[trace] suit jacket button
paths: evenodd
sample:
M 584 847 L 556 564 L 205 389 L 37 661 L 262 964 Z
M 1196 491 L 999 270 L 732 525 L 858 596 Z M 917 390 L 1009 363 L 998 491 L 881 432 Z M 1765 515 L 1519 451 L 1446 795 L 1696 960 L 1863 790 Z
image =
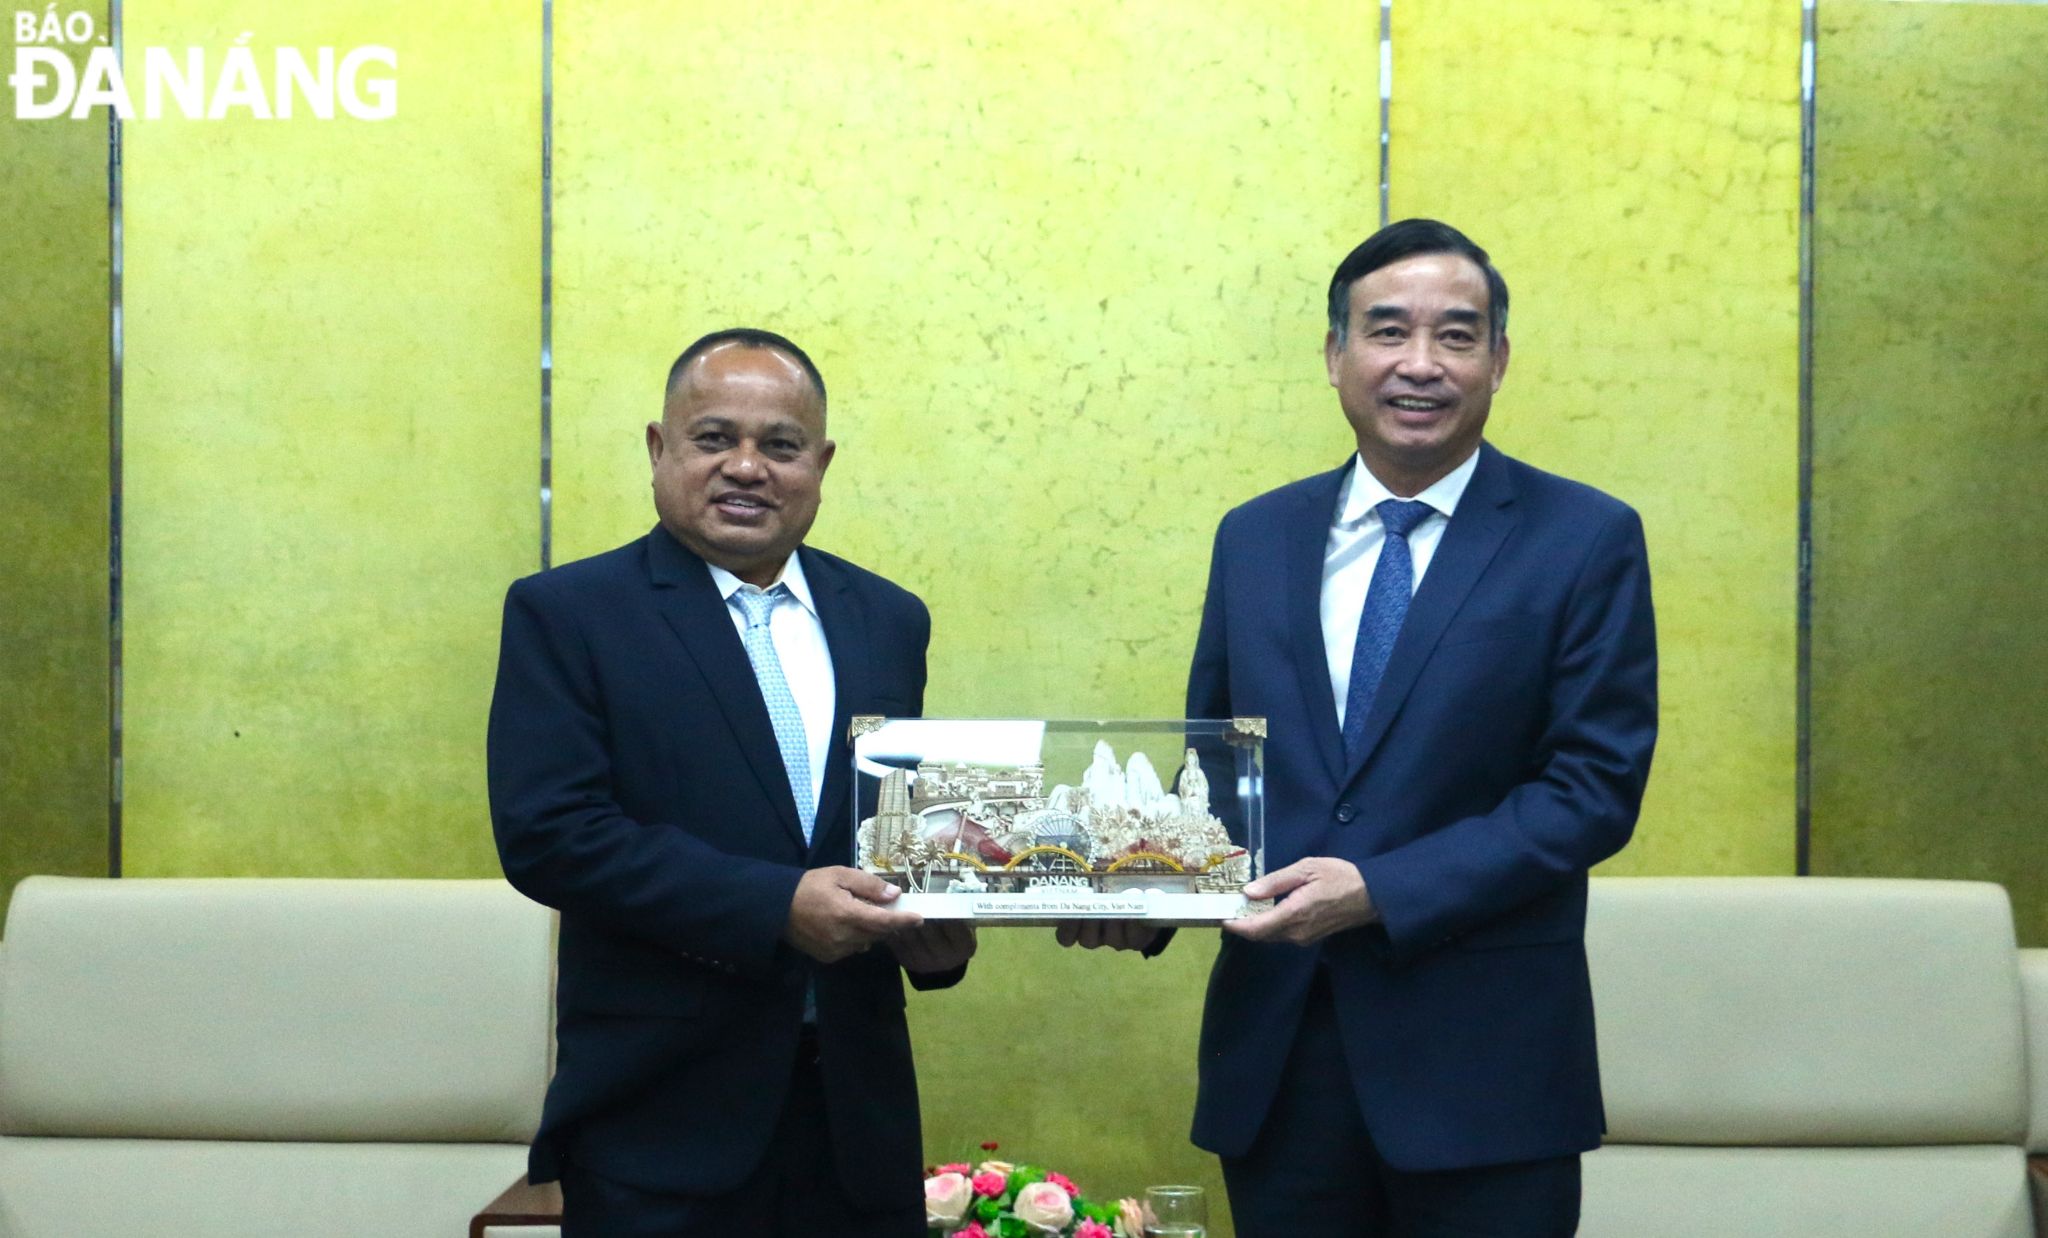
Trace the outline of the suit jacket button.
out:
M 1348 803 L 1341 803 L 1336 807 L 1334 815 L 1338 823 L 1349 824 L 1356 816 L 1356 811 L 1353 805 Z

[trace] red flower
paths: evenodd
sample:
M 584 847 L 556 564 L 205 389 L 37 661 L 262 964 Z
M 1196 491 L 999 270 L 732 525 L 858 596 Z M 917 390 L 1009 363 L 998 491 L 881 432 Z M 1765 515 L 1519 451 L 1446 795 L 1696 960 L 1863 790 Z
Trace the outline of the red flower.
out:
M 1113 1232 L 1108 1226 L 1091 1219 L 1081 1221 L 1075 1230 L 1074 1238 L 1114 1238 Z
M 1065 1175 L 1055 1172 L 1047 1172 L 1044 1179 L 1062 1188 L 1071 1197 L 1077 1197 L 1080 1193 L 1078 1187 Z
M 991 1238 L 979 1222 L 975 1221 L 970 1223 L 965 1227 L 954 1232 L 951 1238 Z M 1106 1230 L 1104 1238 L 1108 1238 Z
M 981 1150 L 992 1152 L 998 1149 L 998 1143 L 994 1141 L 980 1143 Z
M 1007 1186 L 1007 1175 L 993 1172 L 975 1174 L 971 1181 L 971 1186 L 974 1192 L 985 1197 L 996 1198 L 1003 1194 Z
M 957 1173 L 964 1176 L 970 1174 L 972 1167 L 965 1163 L 949 1163 L 940 1166 L 929 1172 L 928 1176 L 943 1173 Z

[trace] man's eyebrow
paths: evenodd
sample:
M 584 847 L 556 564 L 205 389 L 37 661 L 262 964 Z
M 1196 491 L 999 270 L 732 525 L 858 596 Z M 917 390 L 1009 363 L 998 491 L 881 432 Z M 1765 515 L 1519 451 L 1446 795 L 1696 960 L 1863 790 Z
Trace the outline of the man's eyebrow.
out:
M 1376 304 L 1368 307 L 1363 317 L 1368 321 L 1404 321 L 1412 317 L 1405 307 L 1387 304 Z
M 1477 310 L 1452 308 L 1445 310 L 1442 315 L 1443 320 L 1467 325 L 1476 326 L 1483 325 L 1486 316 Z

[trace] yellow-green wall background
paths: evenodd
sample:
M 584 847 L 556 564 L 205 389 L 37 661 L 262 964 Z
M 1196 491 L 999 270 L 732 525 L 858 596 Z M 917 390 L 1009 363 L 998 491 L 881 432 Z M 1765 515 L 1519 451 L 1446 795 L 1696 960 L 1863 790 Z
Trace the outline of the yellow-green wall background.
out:
M 480 752 L 504 583 L 537 565 L 541 33 L 532 6 L 507 0 L 424 7 L 359 0 L 313 0 L 286 8 L 257 0 L 137 0 L 126 5 L 125 49 L 133 67 L 145 46 L 228 48 L 244 30 L 264 63 L 274 47 L 388 45 L 400 52 L 395 120 L 142 120 L 126 126 L 126 866 L 131 874 L 480 874 L 493 870 Z
M 1337 259 L 1378 222 L 1378 6 L 1327 0 L 936 5 L 916 0 L 728 5 L 560 0 L 554 7 L 554 560 L 633 538 L 652 524 L 641 435 L 675 351 L 705 329 L 749 321 L 803 341 L 827 373 L 840 451 L 815 539 L 920 591 L 936 615 L 929 710 L 954 714 L 1175 715 L 1216 516 L 1242 498 L 1342 460 L 1350 442 L 1321 372 L 1322 290 Z M 370 1 L 128 0 L 126 46 L 392 45 L 401 53 L 395 121 L 141 121 L 126 127 L 127 870 L 139 874 L 481 875 L 495 871 L 483 801 L 482 736 L 503 586 L 539 561 L 542 44 L 539 6 L 492 0 L 408 8 Z M 1643 512 L 1651 544 L 1663 659 L 1664 735 L 1638 839 L 1606 872 L 1769 873 L 1793 869 L 1797 689 L 1799 10 L 1796 0 L 1461 2 L 1395 5 L 1391 211 L 1447 217 L 1490 247 L 1514 288 L 1514 362 L 1492 428 L 1503 448 L 1616 493 Z M 2040 460 L 2041 269 L 1998 252 L 2048 200 L 2037 171 L 2042 8 L 1823 0 L 1823 123 L 1815 465 L 1814 860 L 1823 871 L 1989 875 L 2015 888 L 2031 936 L 2048 937 L 2028 804 L 2040 803 L 2041 626 L 2025 605 L 2043 564 L 2023 535 L 2042 523 L 2022 460 Z M 14 494 L 34 492 L 35 546 L 7 587 L 2 674 L 35 694 L 0 707 L 0 872 L 90 871 L 105 848 L 105 131 L 6 123 L 7 198 L 40 222 L 11 241 L 0 316 L 33 345 L 1 362 Z M 931 1155 L 951 1157 L 988 1138 L 1109 1192 L 1214 1170 L 1184 1142 L 1202 980 L 1214 938 L 1190 932 L 1159 961 L 1058 952 L 1040 932 L 993 932 L 963 988 L 913 1000 Z M 1911 567 L 1939 566 L 1972 589 L 1901 626 Z M 1910 393 L 1962 369 L 1968 399 L 1931 436 Z M 1962 286 L 1936 330 L 1896 309 Z M 2002 530 L 1946 499 L 1958 487 L 2012 517 Z M 988 1045 L 1034 1046 L 991 1078 Z M 1945 226 L 1970 244 L 1926 248 Z
M 1816 873 L 1998 880 L 2013 893 L 2023 941 L 2048 943 L 2048 621 L 2048 489 L 2048 246 L 2040 239 L 2048 207 L 2048 6 L 1827 0 L 1821 7 L 1817 142 L 1814 356 L 1813 868 Z
M 109 379 L 110 375 L 108 125 L 104 117 L 39 121 L 15 120 L 10 91 L 0 119 L 0 316 L 8 341 L 0 350 L 0 490 L 9 508 L 7 558 L 0 583 L 0 914 L 16 881 L 33 873 L 105 875 L 109 868 Z M 105 4 L 77 6 L 104 24 Z M 73 48 L 74 67 L 84 61 L 84 48 Z

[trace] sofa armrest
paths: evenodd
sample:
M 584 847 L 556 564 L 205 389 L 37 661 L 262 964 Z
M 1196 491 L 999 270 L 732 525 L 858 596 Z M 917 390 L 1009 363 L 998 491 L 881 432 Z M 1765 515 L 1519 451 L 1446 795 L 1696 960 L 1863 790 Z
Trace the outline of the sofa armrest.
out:
M 562 1198 L 559 1183 L 531 1184 L 523 1174 L 472 1218 L 469 1238 L 484 1238 L 487 1227 L 514 1227 L 559 1226 L 562 1218 Z
M 2030 1117 L 2026 1146 L 2031 1154 L 2048 1154 L 2048 947 L 2019 950 L 2019 964 L 2029 1086 Z

